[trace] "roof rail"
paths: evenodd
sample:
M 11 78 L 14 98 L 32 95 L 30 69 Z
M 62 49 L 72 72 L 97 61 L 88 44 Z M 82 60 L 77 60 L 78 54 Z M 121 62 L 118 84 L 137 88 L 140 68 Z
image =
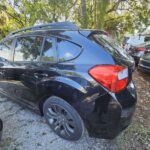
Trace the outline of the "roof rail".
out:
M 7 35 L 9 36 L 14 35 L 20 32 L 24 32 L 28 30 L 34 30 L 43 29 L 41 28 L 46 29 L 62 29 L 75 30 L 79 30 L 79 28 L 72 22 L 66 21 L 68 22 L 61 22 L 51 23 L 34 26 L 32 26 L 25 28 L 23 28 L 19 30 L 14 31 Z

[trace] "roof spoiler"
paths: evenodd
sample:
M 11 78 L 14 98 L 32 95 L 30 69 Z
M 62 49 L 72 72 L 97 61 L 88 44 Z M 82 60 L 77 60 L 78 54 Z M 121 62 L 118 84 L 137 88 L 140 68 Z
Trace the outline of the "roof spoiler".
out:
M 94 34 L 103 34 L 108 36 L 109 35 L 108 32 L 99 30 L 79 30 L 79 33 L 86 37 L 88 37 Z

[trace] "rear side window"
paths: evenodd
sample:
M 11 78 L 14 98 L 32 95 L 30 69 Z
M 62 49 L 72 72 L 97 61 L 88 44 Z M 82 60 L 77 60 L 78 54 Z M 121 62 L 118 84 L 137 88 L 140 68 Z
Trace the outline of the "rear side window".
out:
M 44 47 L 42 51 L 41 61 L 49 62 L 52 63 L 56 61 L 56 53 L 55 42 L 54 38 L 48 37 L 50 38 L 46 38 L 44 45 Z
M 81 53 L 82 49 L 81 47 L 76 44 L 73 43 L 62 39 L 57 39 L 57 44 L 58 56 L 59 62 L 62 62 L 71 60 L 75 58 Z
M 13 51 L 12 46 L 13 40 L 6 40 L 8 41 L 1 42 L 0 45 L 0 61 L 3 61 L 12 60 Z
M 28 36 L 30 37 L 22 37 L 18 38 L 16 43 L 15 52 L 14 60 L 17 61 L 38 61 L 40 59 L 40 55 L 42 43 L 43 41 L 43 37 L 34 37 Z

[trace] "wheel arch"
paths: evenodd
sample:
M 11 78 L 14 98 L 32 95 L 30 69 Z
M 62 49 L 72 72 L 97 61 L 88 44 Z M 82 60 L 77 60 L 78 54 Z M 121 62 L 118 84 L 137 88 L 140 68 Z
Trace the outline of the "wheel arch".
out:
M 78 83 L 70 79 L 62 77 L 57 77 L 57 78 L 49 80 L 42 82 L 42 85 L 46 86 L 43 91 L 42 94 L 42 95 L 39 101 L 39 107 L 41 115 L 43 115 L 43 105 L 46 100 L 47 99 L 52 96 L 56 96 L 61 98 L 68 102 L 70 104 L 76 109 L 75 106 L 77 102 L 82 101 L 84 96 L 87 92 L 85 88 Z M 43 88 L 40 88 L 39 93 L 40 91 Z

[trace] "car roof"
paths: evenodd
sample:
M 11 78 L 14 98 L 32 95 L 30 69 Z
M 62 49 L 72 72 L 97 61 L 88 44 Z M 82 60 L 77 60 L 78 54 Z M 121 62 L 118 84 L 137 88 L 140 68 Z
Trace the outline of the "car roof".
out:
M 6 36 L 3 40 L 11 39 L 14 38 L 24 36 L 53 36 L 62 37 L 67 39 L 68 38 L 75 33 L 78 34 L 76 33 L 83 35 L 85 37 L 87 37 L 91 35 L 92 34 L 101 32 L 104 33 L 102 32 L 106 33 L 103 31 L 102 31 L 95 29 L 86 29 L 74 30 L 58 29 L 46 29 L 44 30 L 34 30 L 26 32 L 23 32 Z M 73 34 L 68 34 L 71 32 Z
M 73 33 L 79 33 L 84 36 L 87 37 L 93 33 L 101 32 L 103 32 L 95 29 L 81 29 L 72 22 L 67 21 L 65 22 L 60 22 L 44 24 L 40 25 L 32 26 L 25 28 L 20 29 L 12 32 L 6 36 L 7 37 L 2 40 L 6 40 L 8 39 L 22 36 L 37 35 L 43 36 L 47 36 L 51 35 L 56 36 L 67 38 L 70 38 L 68 37 L 73 36 Z M 72 32 L 71 34 L 68 32 Z

